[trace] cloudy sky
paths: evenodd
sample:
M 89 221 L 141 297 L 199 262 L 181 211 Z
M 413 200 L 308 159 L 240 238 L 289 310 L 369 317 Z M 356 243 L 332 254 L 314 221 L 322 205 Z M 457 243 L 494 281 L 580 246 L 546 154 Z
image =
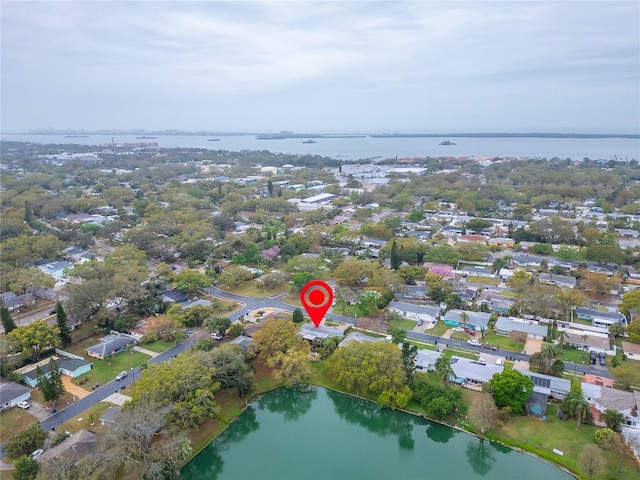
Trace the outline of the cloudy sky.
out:
M 257 1 L 145 1 L 139 2 L 1 1 L 1 127 L 4 132 L 37 128 L 112 129 L 123 128 L 204 130 L 230 132 L 431 132 L 640 132 L 640 1 L 439 1 Z

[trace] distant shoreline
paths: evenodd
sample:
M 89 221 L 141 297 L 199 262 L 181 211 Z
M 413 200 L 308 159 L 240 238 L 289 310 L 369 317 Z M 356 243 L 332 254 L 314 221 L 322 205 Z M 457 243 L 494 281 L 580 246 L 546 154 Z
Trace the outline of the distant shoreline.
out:
M 173 136 L 177 135 L 194 136 L 255 136 L 268 137 L 275 136 L 282 138 L 360 138 L 366 137 L 387 139 L 391 138 L 523 138 L 594 139 L 619 138 L 628 139 L 640 139 L 640 134 L 592 133 L 538 133 L 534 132 L 528 133 L 395 133 L 373 134 L 362 133 L 344 134 L 329 133 L 325 134 L 311 133 L 294 133 L 290 132 L 282 133 L 221 132 L 183 131 L 148 131 L 144 135 L 164 135 Z M 74 135 L 86 136 L 91 135 L 140 135 L 140 131 L 120 131 L 98 130 L 94 131 L 76 130 L 54 130 L 50 131 L 36 131 L 0 132 L 0 134 L 25 135 L 61 135 L 65 136 Z

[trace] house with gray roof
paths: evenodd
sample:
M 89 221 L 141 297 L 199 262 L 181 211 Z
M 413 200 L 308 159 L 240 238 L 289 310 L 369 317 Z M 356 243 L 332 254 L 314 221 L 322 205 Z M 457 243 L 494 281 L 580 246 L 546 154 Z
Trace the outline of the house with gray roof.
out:
M 2 301 L 5 307 L 11 312 L 20 310 L 22 307 L 26 307 L 31 306 L 35 304 L 35 296 L 31 293 L 28 293 L 20 295 L 6 295 Z
M 631 428 L 640 429 L 640 415 L 639 411 L 640 405 L 640 392 L 637 391 L 629 392 L 599 385 L 590 384 L 582 382 L 581 384 L 583 396 L 592 407 L 592 411 L 597 410 L 596 421 L 604 423 L 598 415 L 608 409 L 616 410 L 625 416 L 625 425 Z
M 450 380 L 464 387 L 475 389 L 481 388 L 484 383 L 492 379 L 493 375 L 497 373 L 502 373 L 504 369 L 503 365 L 490 364 L 465 358 L 453 356 L 451 359 L 451 366 L 454 373 L 450 378 Z
M 528 339 L 529 338 L 543 341 L 547 334 L 547 327 L 540 325 L 536 322 L 528 320 L 510 317 L 498 317 L 495 323 L 495 328 L 497 333 L 503 335 L 507 335 L 512 332 L 521 332 L 526 333 Z
M 229 344 L 234 344 L 238 345 L 243 348 L 244 351 L 247 352 L 250 344 L 251 344 L 252 340 L 252 338 L 244 335 L 239 335 L 239 336 L 230 341 L 229 340 Z
M 343 337 L 343 331 L 340 329 L 323 325 L 320 325 L 316 328 L 315 325 L 309 323 L 305 323 L 300 328 L 302 336 L 306 340 L 312 341 L 317 338 L 320 339 L 336 337 L 341 338 Z
M 576 284 L 576 278 L 574 277 L 563 275 L 557 275 L 544 273 L 540 273 L 538 278 L 541 283 L 547 283 L 545 284 L 555 285 L 562 288 L 575 288 Z
M 591 321 L 594 326 L 603 327 L 607 328 L 614 323 L 626 324 L 626 319 L 624 315 L 617 311 L 613 312 L 605 310 L 600 310 L 596 308 L 582 307 L 575 307 L 575 313 L 576 317 L 583 320 Z
M 75 464 L 85 458 L 93 452 L 97 443 L 97 436 L 93 433 L 83 429 L 74 434 L 59 444 L 43 453 L 37 460 L 42 463 L 49 462 L 54 462 L 57 460 L 67 462 L 71 461 Z
M 570 391 L 571 387 L 571 382 L 566 379 L 542 374 L 525 370 L 515 369 L 519 372 L 531 378 L 534 384 L 534 392 L 542 393 L 548 397 L 551 397 L 557 400 L 563 401 L 566 396 Z
M 455 309 L 454 310 L 450 310 L 444 314 L 442 318 L 445 324 L 457 327 L 461 327 L 477 331 L 486 331 L 491 315 L 490 313 L 480 312 L 466 311 Z
M 472 266 L 466 266 L 462 268 L 462 273 L 463 277 L 474 277 L 495 278 L 495 274 L 488 268 L 484 267 Z
M 438 306 L 428 305 L 417 305 L 405 302 L 397 301 L 392 301 L 389 305 L 387 311 L 390 312 L 394 312 L 405 318 L 418 321 L 421 320 L 425 322 L 434 322 L 440 317 L 440 309 Z
M 396 291 L 395 294 L 397 298 L 405 300 L 426 300 L 428 297 L 428 293 L 426 288 L 424 285 L 420 286 L 416 285 L 407 285 L 403 291 Z
M 106 336 L 101 339 L 99 344 L 93 346 L 86 349 L 88 355 L 95 358 L 103 359 L 108 355 L 116 354 L 126 350 L 128 345 L 134 345 L 138 343 L 137 337 L 122 333 L 116 332 Z
M 53 277 L 57 279 L 63 278 L 66 274 L 66 271 L 73 268 L 73 264 L 67 261 L 60 261 L 54 262 L 48 264 L 42 265 L 38 267 L 42 272 Z
M 51 357 L 61 374 L 72 378 L 76 378 L 88 372 L 92 369 L 92 363 L 80 358 L 73 358 Z M 50 367 L 50 357 L 35 364 L 30 364 L 15 371 L 21 375 L 21 380 L 32 388 L 38 386 L 38 366 L 44 376 L 48 376 L 51 374 Z
M 29 400 L 31 398 L 30 393 L 31 389 L 23 385 L 2 379 L 0 379 L 0 411 L 15 406 L 21 402 Z
M 416 371 L 421 372 L 434 371 L 436 362 L 442 355 L 442 353 L 435 350 L 418 349 L 416 357 L 415 362 Z

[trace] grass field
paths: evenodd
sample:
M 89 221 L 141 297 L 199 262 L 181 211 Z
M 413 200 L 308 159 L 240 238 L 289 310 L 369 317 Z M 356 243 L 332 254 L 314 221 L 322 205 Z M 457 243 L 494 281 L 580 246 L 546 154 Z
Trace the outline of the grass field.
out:
M 81 379 L 88 377 L 89 381 L 84 386 L 90 391 L 90 385 L 97 383 L 103 385 L 113 380 L 118 373 L 122 371 L 128 371 L 133 367 L 140 366 L 151 358 L 150 356 L 140 352 L 132 351 L 130 353 L 124 352 L 114 356 L 110 365 L 104 360 L 92 358 L 90 360 L 93 365 L 92 369 L 89 373 L 77 378 L 72 381 L 78 385 Z
M 28 410 L 23 410 L 17 407 L 13 407 L 8 409 L 3 410 L 0 413 L 0 442 L 5 442 L 16 434 L 24 430 L 29 425 L 39 420 L 34 416 L 30 414 Z

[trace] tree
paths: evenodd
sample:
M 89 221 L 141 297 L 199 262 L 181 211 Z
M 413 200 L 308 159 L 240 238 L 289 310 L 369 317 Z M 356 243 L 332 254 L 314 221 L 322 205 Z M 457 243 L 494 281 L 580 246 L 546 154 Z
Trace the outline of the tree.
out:
M 61 376 L 59 368 L 53 358 L 50 358 L 48 366 L 49 370 L 49 374 L 44 374 L 39 366 L 36 370 L 38 382 L 38 386 L 42 394 L 45 401 L 51 401 L 54 408 L 57 402 L 66 392 Z
M 453 367 L 452 369 L 450 359 L 442 355 L 436 360 L 435 367 L 436 376 L 438 377 L 445 387 L 447 387 L 450 381 L 450 377 L 454 375 Z
M 611 335 L 615 338 L 616 338 L 625 334 L 625 326 L 620 323 L 615 323 L 611 324 L 608 330 L 610 335 Z
M 397 270 L 400 268 L 402 261 L 398 252 L 398 250 L 395 238 L 394 238 L 392 242 L 390 256 L 390 265 L 393 270 Z
M 43 448 L 45 439 L 48 437 L 48 433 L 43 430 L 40 424 L 37 422 L 29 425 L 27 428 L 10 439 L 5 446 L 5 450 L 9 457 L 15 459 L 23 455 L 27 455 L 31 453 L 36 449 Z
M 206 364 L 215 369 L 214 381 L 220 382 L 221 388 L 236 388 L 240 397 L 243 397 L 252 390 L 254 373 L 252 367 L 245 361 L 245 354 L 243 350 L 239 345 L 229 344 L 225 344 L 212 350 L 202 357 Z
M 614 431 L 617 431 L 620 424 L 622 424 L 625 422 L 625 418 L 624 414 L 623 414 L 618 411 L 614 409 L 607 409 L 599 415 L 605 422 L 608 428 Z
M 387 332 L 391 337 L 391 341 L 395 344 L 399 344 L 403 343 L 407 333 L 407 330 L 399 326 L 390 326 L 387 328 Z
M 585 297 L 577 290 L 565 288 L 562 288 L 560 292 L 556 293 L 555 298 L 565 316 L 565 321 L 570 321 L 571 317 L 571 312 L 574 307 L 584 306 L 587 302 Z
M 460 389 L 447 388 L 441 384 L 426 380 L 415 375 L 410 385 L 413 397 L 425 410 L 429 417 L 440 420 L 460 407 L 462 399 L 462 393 Z
M 69 327 L 68 328 L 66 314 L 60 302 L 57 302 L 56 307 L 56 317 L 59 333 L 58 333 L 62 346 L 65 347 L 71 344 L 72 340 Z
M 295 324 L 299 324 L 303 322 L 304 320 L 304 316 L 302 310 L 299 308 L 295 308 L 292 314 L 292 320 Z
M 212 333 L 218 332 L 220 335 L 224 336 L 227 329 L 231 327 L 231 322 L 229 318 L 225 317 L 216 317 L 205 320 L 203 324 L 205 328 L 206 328 Z
M 623 294 L 622 301 L 619 306 L 621 312 L 626 315 L 629 315 L 630 311 L 634 309 L 640 309 L 640 290 L 633 290 Z
M 624 390 L 631 391 L 631 386 L 636 386 L 640 385 L 640 374 L 637 369 L 633 366 L 629 365 L 623 365 L 618 367 L 610 369 L 610 371 L 613 377 L 620 385 Z
M 15 480 L 34 480 L 38 473 L 39 469 L 39 465 L 37 460 L 31 458 L 24 455 L 16 459 L 13 463 L 13 474 L 12 478 Z
M 408 343 L 404 342 L 402 345 L 401 352 L 403 368 L 405 372 L 408 381 L 410 382 L 412 379 L 416 369 L 416 364 L 415 364 L 418 352 L 417 347 Z
M 199 425 L 208 418 L 216 417 L 219 409 L 213 395 L 220 389 L 220 383 L 215 380 L 215 369 L 205 364 L 201 356 L 201 352 L 182 353 L 170 362 L 149 365 L 142 373 L 140 379 L 136 381 L 131 397 L 133 406 L 139 403 L 159 409 L 166 407 L 169 411 L 167 419 L 174 422 L 184 428 L 193 428 Z
M 5 334 L 9 334 L 9 333 L 17 328 L 17 327 L 8 309 L 4 305 L 0 307 L 0 315 L 3 327 Z
M 202 289 L 208 287 L 212 284 L 212 280 L 206 275 L 196 270 L 186 269 L 174 276 L 174 281 L 178 289 L 185 291 L 186 294 L 192 296 Z
M 572 392 L 569 393 L 565 399 L 562 406 L 566 406 L 571 416 L 577 418 L 577 427 L 579 430 L 582 423 L 587 420 L 589 409 L 589 405 L 587 401 L 583 397 L 581 392 L 575 395 L 571 395 Z
M 337 350 L 327 361 L 327 373 L 337 384 L 357 394 L 378 394 L 378 403 L 395 408 L 405 408 L 412 395 L 408 387 L 406 375 L 403 366 L 401 352 L 396 345 L 384 342 L 352 342 Z
M 35 268 L 19 268 L 7 273 L 4 279 L 7 285 L 12 291 L 24 294 L 29 292 L 33 293 L 40 288 L 53 288 L 55 285 L 55 281 L 51 276 L 46 274 L 39 269 L 34 267 Z
M 607 438 L 602 442 L 602 447 L 606 450 L 613 452 L 619 462 L 618 473 L 622 473 L 623 466 L 627 459 L 633 458 L 633 453 L 630 447 L 626 443 L 624 437 L 620 434 L 614 432 L 614 435 Z
M 581 471 L 587 474 L 589 480 L 592 480 L 593 476 L 598 476 L 603 472 L 606 465 L 606 461 L 603 456 L 599 448 L 593 444 L 589 444 L 584 446 L 578 458 L 578 465 Z
M 489 381 L 489 386 L 496 404 L 499 407 L 509 406 L 515 412 L 522 412 L 527 402 L 533 391 L 533 382 L 529 377 L 515 370 L 506 370 L 501 373 L 493 375 L 492 380 Z
M 229 337 L 233 339 L 236 338 L 241 335 L 245 335 L 245 329 L 243 325 L 239 323 L 234 323 L 230 326 L 229 330 L 229 334 L 228 332 Z
M 308 386 L 312 375 L 308 355 L 304 352 L 298 349 L 294 349 L 278 355 L 278 367 L 274 373 L 276 379 L 284 381 L 286 386 L 299 388 Z
M 16 339 L 22 348 L 23 357 L 30 358 L 34 364 L 39 360 L 40 356 L 45 349 L 52 348 L 56 342 L 58 333 L 57 328 L 52 327 L 42 320 L 39 320 L 13 330 L 8 336 Z
M 96 461 L 90 465 L 90 474 L 86 474 L 84 478 L 113 478 L 114 472 L 125 471 L 128 478 L 152 479 L 174 479 L 179 478 L 180 466 L 188 456 L 191 449 L 189 442 L 183 435 L 164 428 L 167 423 L 167 413 L 156 405 L 142 403 L 123 410 L 117 420 L 107 424 L 101 433 Z
M 583 276 L 582 285 L 585 290 L 601 297 L 608 295 L 614 285 L 613 280 L 604 274 L 586 272 Z
M 469 413 L 472 420 L 480 429 L 481 433 L 484 435 L 486 431 L 494 428 L 498 425 L 499 413 L 498 409 L 491 395 L 486 393 L 482 393 L 474 398 Z
M 602 445 L 606 442 L 612 437 L 616 435 L 616 432 L 610 429 L 605 427 L 597 430 L 594 435 L 595 440 L 598 445 Z
M 231 288 L 235 288 L 244 282 L 250 280 L 254 278 L 254 274 L 249 270 L 243 266 L 237 265 L 232 265 L 225 268 L 221 273 L 219 277 L 219 281 L 224 284 Z

